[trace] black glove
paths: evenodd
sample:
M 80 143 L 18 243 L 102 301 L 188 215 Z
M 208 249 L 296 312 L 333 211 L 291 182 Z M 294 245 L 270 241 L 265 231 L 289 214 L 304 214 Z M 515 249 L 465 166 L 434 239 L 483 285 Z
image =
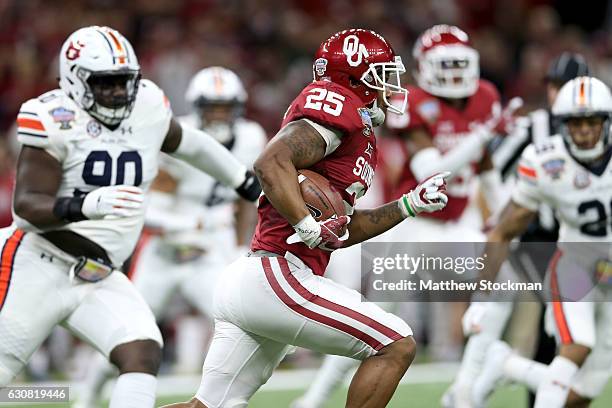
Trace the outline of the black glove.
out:
M 261 193 L 262 189 L 257 178 L 253 172 L 247 170 L 245 179 L 243 183 L 238 187 L 235 190 L 240 196 L 246 200 L 253 202 L 257 200 Z

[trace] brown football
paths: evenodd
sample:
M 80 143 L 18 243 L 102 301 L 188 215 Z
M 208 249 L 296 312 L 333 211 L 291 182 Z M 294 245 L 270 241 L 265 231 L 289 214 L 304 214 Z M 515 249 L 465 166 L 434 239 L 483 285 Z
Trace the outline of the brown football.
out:
M 327 179 L 321 175 L 311 170 L 299 170 L 298 180 L 300 185 L 302 196 L 313 217 L 318 221 L 324 221 L 335 215 L 339 216 L 346 215 L 344 203 L 341 195 L 335 187 L 333 187 Z

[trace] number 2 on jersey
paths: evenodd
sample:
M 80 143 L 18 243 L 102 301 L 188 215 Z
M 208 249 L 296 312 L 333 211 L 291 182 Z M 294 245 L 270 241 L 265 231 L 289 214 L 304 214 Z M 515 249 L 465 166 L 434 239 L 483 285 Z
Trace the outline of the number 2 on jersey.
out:
M 321 110 L 334 116 L 338 116 L 341 114 L 343 107 L 343 102 L 347 98 L 337 93 L 321 88 L 314 88 L 309 91 L 309 94 L 306 98 L 306 103 L 304 104 L 304 108 L 316 110 Z
M 580 204 L 578 208 L 578 215 L 594 214 L 593 221 L 583 223 L 580 227 L 580 231 L 584 234 L 599 237 L 605 237 L 608 233 L 608 229 L 607 222 L 609 218 L 605 205 L 598 200 L 591 200 Z M 612 212 L 612 201 L 610 207 Z
M 83 168 L 82 177 L 85 183 L 89 185 L 100 186 L 120 185 L 130 181 L 125 179 L 127 164 L 131 163 L 133 167 L 133 186 L 139 186 L 142 182 L 142 161 L 141 157 L 137 151 L 127 151 L 120 154 L 117 159 L 115 182 L 112 184 L 112 178 L 113 160 L 110 154 L 106 151 L 92 151 L 87 157 Z

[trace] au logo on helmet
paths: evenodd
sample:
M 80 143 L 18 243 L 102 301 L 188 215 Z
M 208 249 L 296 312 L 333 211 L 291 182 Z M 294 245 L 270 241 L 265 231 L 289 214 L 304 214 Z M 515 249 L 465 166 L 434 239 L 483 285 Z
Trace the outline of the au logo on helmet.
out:
M 363 58 L 368 58 L 369 54 L 366 48 L 363 44 L 360 44 L 359 38 L 355 35 L 350 35 L 345 37 L 343 45 L 343 52 L 347 57 L 347 61 L 350 66 L 355 67 L 359 66 L 362 62 Z M 356 59 L 354 58 L 356 55 Z
M 79 58 L 81 50 L 81 49 L 86 45 L 77 40 L 76 42 L 72 41 L 66 50 L 66 58 L 71 61 L 75 60 L 75 59 Z

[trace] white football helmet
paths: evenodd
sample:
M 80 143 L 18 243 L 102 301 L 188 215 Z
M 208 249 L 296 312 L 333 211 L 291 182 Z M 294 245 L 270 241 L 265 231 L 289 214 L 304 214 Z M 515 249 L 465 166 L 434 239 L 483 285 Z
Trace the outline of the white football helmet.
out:
M 220 142 L 224 143 L 232 137 L 232 128 L 234 120 L 243 114 L 244 106 L 247 100 L 247 93 L 239 77 L 232 71 L 223 67 L 215 66 L 203 69 L 196 74 L 192 79 L 189 84 L 185 95 L 186 99 L 200 115 L 202 121 L 201 126 Z M 213 108 L 216 106 L 225 106 L 231 108 L 231 114 L 227 121 L 217 120 L 205 120 L 205 111 Z
M 468 35 L 458 27 L 441 24 L 434 26 L 422 33 L 417 40 L 413 49 L 413 56 L 418 65 L 414 75 L 419 87 L 433 95 L 449 98 L 463 98 L 471 96 L 476 92 L 480 76 L 479 61 L 479 53 L 470 45 Z
M 59 60 L 60 88 L 75 101 L 78 105 L 103 123 L 110 126 L 116 125 L 129 116 L 133 108 L 137 93 L 140 76 L 140 67 L 133 49 L 128 40 L 117 31 L 108 27 L 90 26 L 78 30 L 70 35 L 61 48 Z M 122 106 L 104 107 L 97 100 L 88 81 L 94 77 L 112 76 L 110 75 L 127 75 L 127 99 Z
M 553 116 L 562 122 L 561 132 L 573 156 L 582 161 L 591 161 L 603 155 L 610 145 L 610 129 L 612 114 L 612 95 L 608 86 L 597 78 L 582 76 L 569 81 L 560 89 L 552 108 Z M 567 119 L 581 117 L 589 117 L 591 116 L 600 116 L 604 118 L 602 133 L 596 145 L 589 149 L 580 148 L 575 144 L 566 124 Z

